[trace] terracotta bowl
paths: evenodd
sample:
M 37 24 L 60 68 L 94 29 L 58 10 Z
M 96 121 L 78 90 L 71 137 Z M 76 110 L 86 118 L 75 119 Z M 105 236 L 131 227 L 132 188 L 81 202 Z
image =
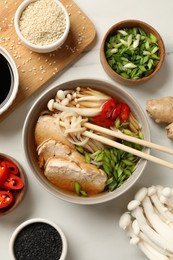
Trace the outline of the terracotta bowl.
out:
M 131 86 L 139 85 L 144 83 L 148 81 L 156 75 L 162 66 L 165 56 L 165 48 L 164 43 L 159 33 L 150 25 L 142 21 L 136 20 L 125 20 L 117 23 L 112 26 L 106 33 L 102 41 L 101 47 L 100 50 L 100 57 L 101 63 L 104 69 L 109 76 L 114 80 L 124 85 Z M 152 73 L 149 76 L 143 77 L 139 79 L 128 79 L 124 77 L 119 74 L 114 70 L 111 67 L 108 63 L 105 54 L 105 44 L 109 36 L 112 36 L 116 34 L 117 30 L 123 29 L 126 28 L 133 28 L 135 27 L 140 28 L 146 33 L 151 33 L 157 38 L 160 51 L 160 58 L 159 62 Z
M 0 161 L 3 160 L 5 160 L 13 163 L 17 166 L 19 170 L 19 174 L 17 174 L 22 180 L 24 183 L 24 187 L 20 190 L 14 190 L 10 192 L 14 195 L 14 200 L 12 204 L 4 208 L 0 209 L 0 216 L 2 216 L 11 212 L 16 209 L 16 208 L 21 202 L 24 196 L 26 187 L 26 179 L 25 174 L 23 170 L 21 165 L 19 164 L 17 160 L 10 156 L 2 153 L 0 153 Z M 1 187 L 0 190 L 3 190 Z
M 77 87 L 86 87 L 88 86 L 92 88 L 106 93 L 113 97 L 114 96 L 118 97 L 123 101 L 128 104 L 132 111 L 136 116 L 138 120 L 141 124 L 145 138 L 145 140 L 150 140 L 150 131 L 148 121 L 145 114 L 136 100 L 125 91 L 123 89 L 104 81 L 99 80 L 95 79 L 81 79 L 65 82 L 46 91 L 38 98 L 31 108 L 26 118 L 23 129 L 23 146 L 26 158 L 32 172 L 41 186 L 47 191 L 53 195 L 58 198 L 72 203 L 81 204 L 96 204 L 105 202 L 113 199 L 119 196 L 131 188 L 135 183 L 141 175 L 147 163 L 147 160 L 141 160 L 139 161 L 136 169 L 130 177 L 118 188 L 111 192 L 106 191 L 101 193 L 97 195 L 85 197 L 79 196 L 74 193 L 69 193 L 59 188 L 52 184 L 45 176 L 42 169 L 39 168 L 38 163 L 38 155 L 36 149 L 37 149 L 34 138 L 35 132 L 35 128 L 36 124 L 41 112 L 47 108 L 47 104 L 50 99 L 54 98 L 58 90 L 73 89 Z M 143 149 L 147 154 L 151 151 L 147 148 Z

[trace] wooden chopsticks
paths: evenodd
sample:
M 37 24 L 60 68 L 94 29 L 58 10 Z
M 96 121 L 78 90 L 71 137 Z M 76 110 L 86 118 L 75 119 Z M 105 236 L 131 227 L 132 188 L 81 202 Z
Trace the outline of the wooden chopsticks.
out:
M 171 163 L 167 161 L 163 160 L 148 154 L 135 149 L 122 144 L 115 141 L 111 140 L 107 138 L 93 133 L 89 131 L 87 131 L 83 132 L 84 137 L 85 136 L 101 142 L 107 145 L 117 148 L 135 155 L 139 157 L 153 162 L 167 167 L 173 169 L 173 163 Z
M 98 134 L 96 134 L 90 131 L 87 130 L 81 133 L 85 136 L 91 138 L 105 144 L 116 148 L 135 155 L 139 157 L 167 167 L 173 169 L 173 163 L 164 160 L 153 156 L 144 152 L 138 150 L 122 144 L 106 137 Z M 124 140 L 139 144 L 146 147 L 153 148 L 166 153 L 173 154 L 173 150 L 169 148 L 147 141 L 129 136 L 124 134 L 119 131 L 115 131 L 102 127 L 101 127 L 87 122 L 82 125 L 88 129 L 94 130 L 98 132 L 106 134 Z M 64 127 L 64 124 L 61 120 L 60 125 Z
M 84 126 L 89 129 L 97 131 L 101 133 L 102 133 L 119 138 L 120 139 L 132 142 L 147 147 L 159 150 L 160 151 L 165 152 L 171 154 L 173 154 L 173 149 L 168 148 L 164 146 L 159 145 L 154 143 L 152 143 L 148 141 L 140 139 L 130 136 L 126 135 L 119 131 L 115 131 L 102 127 L 89 123 L 85 123 Z
M 87 137 L 94 139 L 103 143 L 122 150 L 133 154 L 139 157 L 167 167 L 173 169 L 173 163 L 164 160 L 143 152 L 127 146 L 120 143 L 112 140 L 108 138 L 95 134 L 89 131 L 86 131 L 82 133 Z M 116 137 L 120 139 L 128 141 L 139 144 L 146 147 L 153 148 L 166 153 L 173 154 L 173 149 L 168 148 L 151 142 L 129 136 L 122 133 L 118 131 L 115 131 L 86 122 L 84 125 L 86 128 L 97 131 L 101 133 L 102 133 Z

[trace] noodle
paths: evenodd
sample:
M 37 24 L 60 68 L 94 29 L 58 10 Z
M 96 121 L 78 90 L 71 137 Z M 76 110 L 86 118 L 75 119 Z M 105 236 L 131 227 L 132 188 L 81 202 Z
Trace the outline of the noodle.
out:
M 59 131 L 65 136 L 67 136 L 68 140 L 72 143 L 76 145 L 80 145 L 82 146 L 86 144 L 88 142 L 89 138 L 82 135 L 83 132 L 86 131 L 86 128 L 81 126 L 86 122 L 87 122 L 87 118 L 83 118 L 76 113 L 71 111 L 64 111 L 57 114 L 56 115 L 57 121 L 56 121 L 58 128 Z

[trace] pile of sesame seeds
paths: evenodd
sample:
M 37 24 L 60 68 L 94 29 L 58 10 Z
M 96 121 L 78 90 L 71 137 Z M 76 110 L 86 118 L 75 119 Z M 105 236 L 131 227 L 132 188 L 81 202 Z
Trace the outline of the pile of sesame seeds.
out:
M 22 34 L 27 40 L 36 45 L 40 45 L 41 46 L 51 44 L 61 38 L 66 28 L 66 19 L 65 14 L 62 8 L 57 3 L 52 0 L 36 0 L 28 5 L 24 10 L 21 15 L 19 22 L 19 27 Z
M 14 59 L 18 68 L 21 80 L 23 82 L 25 81 L 25 85 L 21 85 L 22 91 L 28 92 L 27 96 L 34 91 L 35 85 L 37 81 L 38 86 L 59 73 L 62 69 L 61 64 L 59 60 L 59 54 L 61 51 L 61 49 L 66 53 L 65 60 L 67 56 L 69 60 L 69 58 L 80 54 L 83 47 L 89 39 L 86 37 L 88 25 L 88 20 L 84 13 L 70 0 L 68 0 L 65 6 L 68 12 L 69 16 L 72 16 L 72 21 L 74 21 L 75 31 L 75 38 L 66 43 L 63 47 L 53 53 L 49 53 L 45 55 L 41 55 L 33 52 L 24 48 L 19 38 L 13 33 L 14 29 L 14 14 L 12 14 L 11 9 L 15 8 L 19 5 L 18 0 L 2 0 L 0 3 L 0 7 L 2 11 L 3 15 L 0 20 L 0 44 L 8 50 Z M 33 88 L 30 88 L 30 81 L 24 80 L 28 77 L 35 79 Z

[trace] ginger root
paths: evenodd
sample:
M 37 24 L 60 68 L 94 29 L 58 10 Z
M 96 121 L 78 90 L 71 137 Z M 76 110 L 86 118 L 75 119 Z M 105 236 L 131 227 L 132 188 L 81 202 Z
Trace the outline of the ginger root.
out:
M 168 97 L 164 97 L 160 99 L 156 99 L 148 100 L 146 105 L 146 109 L 149 114 L 153 120 L 157 123 L 172 123 L 173 121 L 173 97 L 169 96 Z
M 167 130 L 167 137 L 171 139 L 173 139 L 173 123 L 169 124 L 165 129 Z
M 173 139 L 173 97 L 169 96 L 158 99 L 147 100 L 146 105 L 146 110 L 152 119 L 157 123 L 168 123 L 169 125 L 165 128 L 167 131 L 167 137 L 171 139 Z

